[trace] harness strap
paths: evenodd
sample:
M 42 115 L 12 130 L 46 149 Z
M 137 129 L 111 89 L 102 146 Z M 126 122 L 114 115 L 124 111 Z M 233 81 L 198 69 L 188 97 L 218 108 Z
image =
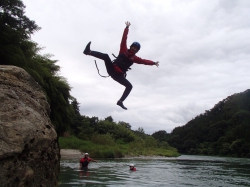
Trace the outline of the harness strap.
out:
M 98 71 L 98 73 L 101 77 L 106 78 L 110 76 L 104 76 L 99 73 L 99 70 L 97 65 L 96 60 L 94 60 L 95 61 L 95 64 Z M 126 73 L 120 72 L 121 70 L 120 70 L 120 67 L 118 71 L 116 70 L 117 72 L 119 72 L 119 73 L 123 73 L 126 78 L 126 76 L 127 74 Z M 119 58 L 112 53 L 112 54 L 116 59 Z M 127 70 L 131 70 L 131 68 L 128 68 Z M 116 69 L 116 66 L 113 67 Z M 115 60 L 112 61 L 114 62 Z M 117 68 L 118 68 L 118 67 Z M 119 70 L 120 70 L 120 71 Z
M 106 78 L 110 76 L 104 76 L 99 73 L 99 70 L 97 65 L 96 60 L 94 60 L 95 62 L 96 67 L 98 71 L 98 74 L 102 77 Z

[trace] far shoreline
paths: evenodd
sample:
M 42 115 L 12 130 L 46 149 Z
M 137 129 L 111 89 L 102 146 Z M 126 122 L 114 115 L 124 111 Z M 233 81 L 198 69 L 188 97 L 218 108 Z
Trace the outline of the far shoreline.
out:
M 60 151 L 61 159 L 64 160 L 79 159 L 83 157 L 84 155 L 84 153 L 79 150 L 75 149 L 60 149 Z M 125 156 L 121 158 L 113 158 L 116 159 L 175 159 L 178 157 L 170 157 L 158 156 L 154 155 L 150 156 L 141 155 L 139 156 Z M 107 158 L 99 158 L 102 159 L 109 159 Z M 90 156 L 91 158 L 91 155 Z
M 62 159 L 72 159 L 79 158 L 83 157 L 83 153 L 79 150 L 75 149 L 60 149 L 61 160 Z

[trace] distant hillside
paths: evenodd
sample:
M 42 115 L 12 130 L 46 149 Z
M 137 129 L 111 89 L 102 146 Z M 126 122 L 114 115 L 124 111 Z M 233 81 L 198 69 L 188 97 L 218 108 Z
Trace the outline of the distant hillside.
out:
M 175 128 L 168 138 L 168 143 L 172 146 L 177 148 L 180 153 L 187 154 L 215 155 L 227 156 L 246 157 L 250 158 L 250 91 L 249 89 L 243 92 L 235 94 L 230 96 L 216 104 L 212 109 L 196 117 L 185 125 L 180 127 Z

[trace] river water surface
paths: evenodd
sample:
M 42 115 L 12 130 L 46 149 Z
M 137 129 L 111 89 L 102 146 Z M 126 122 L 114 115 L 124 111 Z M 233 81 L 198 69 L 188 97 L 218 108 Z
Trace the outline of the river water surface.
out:
M 78 170 L 79 160 L 75 159 L 61 160 L 61 170 L 59 178 L 59 187 L 90 186 L 132 186 L 130 187 L 141 186 L 158 187 L 165 186 L 174 187 L 195 186 L 199 187 L 203 186 L 216 187 L 235 187 L 246 186 L 250 187 L 250 159 L 229 158 L 221 157 L 195 156 L 188 156 L 184 155 L 177 158 L 153 157 L 151 158 L 147 157 L 115 159 L 98 160 L 98 163 L 90 163 L 89 168 L 85 171 Z M 132 163 L 136 165 L 137 171 L 129 171 L 128 165 Z

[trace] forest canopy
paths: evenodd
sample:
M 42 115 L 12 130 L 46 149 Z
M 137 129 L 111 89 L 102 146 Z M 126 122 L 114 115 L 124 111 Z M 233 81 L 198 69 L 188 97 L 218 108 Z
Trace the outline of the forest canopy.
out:
M 203 114 L 196 116 L 193 120 L 189 121 L 186 125 L 179 127 L 175 128 L 170 135 L 167 140 L 171 146 L 176 147 L 181 153 L 188 154 L 214 155 L 231 156 L 242 157 L 246 157 L 250 158 L 250 91 L 249 89 L 241 93 L 234 94 L 219 102 L 210 110 L 208 110 Z
M 25 16 L 25 6 L 21 0 L 2 0 L 0 3 L 0 53 L 1 65 L 12 65 L 20 67 L 27 71 L 38 83 L 42 88 L 46 94 L 51 110 L 50 118 L 56 129 L 59 134 L 67 130 L 71 122 L 71 118 L 70 116 L 72 109 L 69 102 L 72 97 L 70 94 L 70 87 L 65 78 L 57 75 L 61 68 L 56 63 L 57 61 L 51 59 L 52 55 L 46 54 L 41 56 L 39 53 L 41 49 L 38 44 L 31 40 L 31 35 L 41 29 L 34 21 Z

